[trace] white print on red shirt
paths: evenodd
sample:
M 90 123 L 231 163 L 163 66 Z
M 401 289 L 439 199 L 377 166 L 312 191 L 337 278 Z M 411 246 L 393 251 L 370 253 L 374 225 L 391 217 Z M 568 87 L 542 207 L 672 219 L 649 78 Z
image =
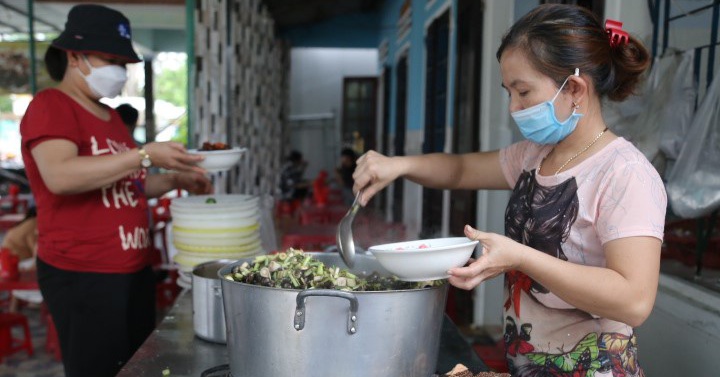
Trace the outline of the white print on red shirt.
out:
M 135 227 L 133 232 L 126 234 L 123 226 L 121 225 L 118 230 L 120 235 L 121 243 L 123 250 L 134 249 L 143 249 L 149 247 L 150 243 L 149 238 L 148 229 L 145 228 Z
M 146 169 L 140 169 L 128 175 L 127 177 L 101 188 L 101 193 L 103 205 L 107 208 L 111 208 L 120 209 L 127 206 L 134 208 L 141 204 L 141 199 L 138 195 L 138 191 L 136 185 L 136 181 L 144 181 L 146 173 Z M 148 229 L 140 227 L 134 227 L 132 231 L 126 232 L 125 227 L 121 224 L 118 228 L 122 250 L 137 249 L 145 249 L 150 246 L 150 239 Z M 96 137 L 91 135 L 91 146 L 93 155 L 116 154 L 125 152 L 131 149 L 123 142 L 117 142 L 108 138 L 105 139 L 108 148 L 100 149 Z
M 136 207 L 139 202 L 135 197 L 137 193 L 133 189 L 133 184 L 131 181 L 123 180 L 114 183 L 101 189 L 103 203 L 106 208 L 110 208 L 112 206 L 117 209 L 120 209 L 123 205 L 125 206 Z M 112 201 L 109 200 L 108 196 L 112 196 Z
M 137 197 L 137 192 L 133 188 L 133 181 L 138 179 L 143 180 L 145 173 L 145 169 L 140 169 L 130 174 L 127 179 L 123 179 L 101 188 L 103 205 L 107 208 L 113 207 L 118 210 L 124 206 L 136 207 L 140 201 Z M 105 139 L 108 148 L 100 149 L 98 142 L 95 136 L 91 136 L 90 142 L 93 155 L 116 154 L 125 152 L 131 149 L 123 142 L 117 142 L 108 138 Z
M 103 149 L 99 149 L 97 140 L 95 136 L 91 136 L 91 148 L 92 154 L 96 156 L 106 154 L 118 154 L 132 149 L 127 146 L 125 142 L 118 142 L 108 138 L 106 138 L 106 143 L 109 148 Z

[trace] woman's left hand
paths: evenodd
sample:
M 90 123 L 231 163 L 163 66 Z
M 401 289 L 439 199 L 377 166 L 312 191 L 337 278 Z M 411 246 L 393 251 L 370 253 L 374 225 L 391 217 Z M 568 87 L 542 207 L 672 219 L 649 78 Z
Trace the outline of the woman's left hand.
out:
M 213 186 L 210 180 L 205 175 L 195 172 L 183 172 L 181 173 L 176 173 L 176 188 L 186 190 L 192 194 L 210 194 L 213 190 Z
M 476 260 L 471 259 L 469 265 L 464 267 L 454 268 L 449 271 L 450 276 L 449 281 L 453 286 L 463 289 L 470 290 L 484 281 L 497 276 L 507 271 L 517 269 L 521 255 L 519 250 L 522 245 L 507 237 L 494 233 L 488 233 L 477 230 L 466 224 L 464 231 L 465 235 L 470 239 L 480 241 L 482 248 L 482 255 Z

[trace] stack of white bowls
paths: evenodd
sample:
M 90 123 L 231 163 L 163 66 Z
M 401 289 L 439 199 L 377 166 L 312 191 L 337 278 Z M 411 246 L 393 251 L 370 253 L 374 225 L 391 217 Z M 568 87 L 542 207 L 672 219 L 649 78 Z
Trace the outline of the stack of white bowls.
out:
M 173 260 L 178 264 L 183 275 L 189 275 L 195 265 L 219 259 L 237 259 L 263 254 L 260 235 L 260 220 L 259 197 L 255 196 L 235 194 L 224 194 L 222 195 L 208 195 L 185 197 L 173 199 L 170 208 L 172 219 L 172 242 L 177 251 Z

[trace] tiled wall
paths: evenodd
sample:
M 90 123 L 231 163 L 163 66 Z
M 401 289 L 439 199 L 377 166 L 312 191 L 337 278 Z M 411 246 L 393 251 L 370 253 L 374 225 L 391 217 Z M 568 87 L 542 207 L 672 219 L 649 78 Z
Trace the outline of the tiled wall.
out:
M 244 147 L 248 149 L 241 161 L 226 178 L 225 192 L 252 194 L 273 194 L 276 189 L 281 163 L 281 146 L 286 145 L 283 141 L 283 126 L 287 110 L 287 75 L 289 71 L 288 47 L 276 39 L 273 20 L 261 0 L 196 0 L 195 21 L 195 52 L 193 132 L 194 145 L 201 145 L 204 141 L 225 142 L 233 146 Z

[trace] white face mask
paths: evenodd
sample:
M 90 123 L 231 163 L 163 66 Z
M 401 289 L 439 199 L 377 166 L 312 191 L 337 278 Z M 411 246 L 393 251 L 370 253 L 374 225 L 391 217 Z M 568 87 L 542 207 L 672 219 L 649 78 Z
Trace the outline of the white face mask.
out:
M 85 75 L 77 68 L 80 73 L 84 78 L 89 87 L 94 94 L 100 98 L 113 98 L 118 95 L 119 95 L 127 80 L 126 68 L 116 65 L 109 65 L 96 68 L 91 65 L 85 55 L 83 55 L 83 59 L 90 70 L 89 74 Z

